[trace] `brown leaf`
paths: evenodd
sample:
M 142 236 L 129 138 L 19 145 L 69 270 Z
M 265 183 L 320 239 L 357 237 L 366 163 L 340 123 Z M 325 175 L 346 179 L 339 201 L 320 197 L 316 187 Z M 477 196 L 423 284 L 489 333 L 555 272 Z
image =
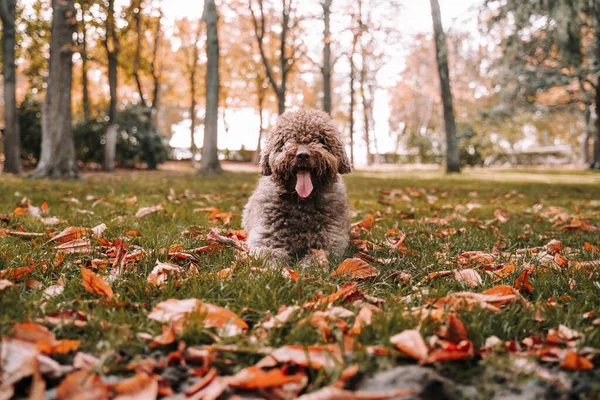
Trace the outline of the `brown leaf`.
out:
M 299 273 L 291 268 L 285 267 L 283 269 L 283 276 L 292 280 L 295 282 L 298 282 L 299 278 Z
M 149 207 L 143 207 L 138 210 L 135 215 L 136 218 L 141 218 L 150 214 L 158 212 L 164 210 L 164 205 L 161 204 Z
M 81 267 L 82 280 L 82 284 L 87 291 L 92 294 L 100 295 L 104 296 L 105 300 L 111 300 L 114 296 L 112 288 L 108 285 L 104 279 L 90 270 L 84 267 Z
M 145 372 L 141 372 L 130 378 L 124 380 L 116 384 L 113 389 L 114 389 L 116 395 L 112 400 L 137 400 L 156 399 L 158 395 L 158 382 L 157 377 L 149 374 Z
M 53 242 L 59 245 L 65 243 L 70 242 L 77 239 L 83 239 L 90 230 L 90 229 L 82 227 L 74 227 L 72 226 L 65 229 L 55 236 L 50 239 L 49 242 Z
M 516 280 L 514 284 L 514 288 L 522 292 L 529 293 L 533 292 L 533 287 L 529 281 L 529 276 L 532 272 L 528 269 L 525 269 L 519 276 Z
M 376 392 L 352 391 L 343 390 L 333 386 L 327 386 L 315 392 L 302 395 L 297 400 L 382 400 L 393 399 L 409 395 L 415 393 L 415 390 L 411 389 L 406 389 Z
M 560 367 L 571 370 L 590 370 L 594 368 L 594 366 L 591 361 L 584 357 L 579 355 L 576 352 L 570 351 L 566 353 L 564 359 L 560 362 Z
M 94 248 L 90 240 L 91 239 L 77 239 L 70 241 L 57 246 L 55 248 L 66 254 L 91 254 Z
M 11 281 L 4 279 L 0 279 L 0 291 L 2 291 L 10 287 L 14 286 L 14 285 Z
M 401 351 L 408 356 L 422 362 L 428 357 L 428 349 L 419 331 L 417 330 L 406 330 L 391 337 L 390 342 L 396 346 Z
M 278 364 L 282 364 L 289 363 L 299 365 L 305 367 L 309 366 L 314 369 L 318 369 L 323 368 L 330 369 L 343 362 L 338 348 L 334 349 L 322 346 L 286 345 L 275 350 L 269 355 L 258 362 L 256 366 L 260 368 L 267 367 L 272 367 Z
M 229 310 L 212 304 L 204 303 L 197 299 L 192 298 L 183 300 L 170 299 L 157 304 L 148 317 L 155 320 L 166 323 L 185 323 L 189 318 L 190 314 L 195 312 L 204 317 L 202 321 L 205 327 L 215 327 L 222 331 L 222 335 L 231 336 L 242 334 L 248 329 L 248 325 L 236 314 Z
M 483 282 L 479 274 L 475 270 L 471 269 L 463 269 L 461 270 L 453 270 L 454 279 L 458 282 L 471 287 L 476 287 L 482 284 Z
M 172 274 L 176 274 L 182 271 L 182 268 L 178 266 L 173 264 L 163 263 L 157 260 L 155 266 L 147 278 L 147 283 L 154 285 L 159 288 L 166 282 L 168 275 Z
M 359 227 L 365 229 L 371 229 L 374 225 L 375 219 L 373 215 L 374 214 L 369 214 L 366 219 L 363 220 L 352 224 L 352 228 L 357 227 Z
M 578 217 L 574 217 L 571 221 L 569 225 L 566 225 L 561 228 L 561 231 L 567 231 L 578 230 L 580 229 L 584 231 L 591 232 L 595 232 L 599 229 L 597 227 L 585 221 L 581 221 Z
M 0 374 L 2 385 L 0 388 L 4 385 L 9 386 L 17 382 L 26 377 L 33 375 L 37 369 L 37 363 L 36 358 L 40 353 L 35 344 L 30 342 L 6 337 L 7 336 L 1 336 L 0 363 Z
M 61 383 L 57 389 L 57 399 L 62 400 L 80 400 L 85 399 L 104 400 L 108 400 L 108 389 L 98 374 L 88 370 L 81 370 L 69 374 Z
M 470 358 L 474 355 L 473 346 L 470 341 L 465 340 L 457 344 L 445 341 L 440 341 L 442 346 L 431 350 L 429 355 L 425 361 L 425 363 L 431 363 L 441 361 L 461 360 Z
M 225 379 L 228 385 L 232 387 L 247 390 L 268 389 L 266 388 L 278 387 L 293 382 L 301 382 L 306 376 L 300 372 L 292 375 L 287 374 L 287 369 L 285 366 L 281 368 L 274 368 L 266 371 L 256 366 L 250 366 L 250 367 L 243 369 L 233 376 Z
M 338 267 L 331 275 L 332 278 L 346 278 L 363 279 L 377 276 L 379 272 L 377 269 L 366 262 L 358 258 L 351 258 L 343 261 Z

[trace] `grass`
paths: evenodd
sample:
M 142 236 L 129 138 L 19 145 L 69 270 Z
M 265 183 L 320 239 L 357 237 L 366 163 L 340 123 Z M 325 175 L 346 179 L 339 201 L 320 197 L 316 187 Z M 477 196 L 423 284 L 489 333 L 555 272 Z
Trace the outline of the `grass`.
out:
M 111 285 L 122 306 L 100 302 L 81 285 L 80 263 L 85 265 L 102 254 L 68 255 L 60 265 L 34 269 L 31 275 L 0 293 L 0 334 L 10 336 L 13 324 L 65 309 L 76 309 L 90 316 L 89 325 L 82 327 L 60 325 L 49 328 L 61 339 L 82 339 L 80 350 L 102 357 L 111 374 L 123 374 L 127 362 L 154 354 L 167 355 L 177 344 L 150 349 L 136 334 L 143 331 L 158 336 L 162 325 L 146 317 L 155 304 L 170 298 L 195 298 L 233 310 L 253 328 L 268 313 L 275 314 L 282 305 L 302 305 L 320 292 L 331 294 L 346 280 L 328 277 L 341 260 L 330 260 L 329 268 L 311 268 L 301 272 L 298 283 L 283 277 L 280 270 L 252 271 L 252 267 L 263 267 L 258 259 L 240 264 L 230 279 L 215 279 L 209 275 L 235 264 L 235 251 L 228 249 L 193 260 L 201 277 L 169 281 L 160 289 L 148 287 L 146 279 L 157 260 L 170 261 L 159 250 L 180 243 L 185 250 L 208 244 L 202 237 L 189 237 L 182 233 L 194 226 L 204 233 L 216 225 L 226 231 L 239 228 L 242 208 L 254 188 L 257 175 L 246 173 L 230 173 L 214 178 L 171 172 L 123 172 L 113 175 L 91 174 L 79 182 L 38 181 L 3 176 L 0 182 L 0 213 L 11 217 L 1 227 L 29 232 L 57 232 L 68 226 L 92 227 L 105 222 L 109 240 L 123 238 L 126 231 L 139 230 L 141 237 L 127 238 L 128 244 L 142 247 L 148 254 Z M 555 207 L 600 227 L 600 175 L 578 171 L 470 170 L 461 175 L 445 176 L 436 171 L 357 173 L 345 178 L 355 223 L 372 214 L 378 219 L 373 229 L 360 231 L 361 239 L 384 245 L 386 231 L 394 227 L 406 233 L 409 253 L 402 257 L 388 249 L 370 251 L 375 266 L 381 272 L 376 278 L 359 282 L 364 292 L 385 300 L 384 310 L 356 338 L 361 345 L 346 361 L 358 362 L 364 374 L 411 362 L 392 347 L 388 338 L 406 329 L 413 329 L 419 321 L 405 313 L 424 301 L 405 302 L 405 296 L 415 296 L 413 285 L 431 272 L 458 268 L 453 256 L 473 249 L 490 253 L 498 242 L 508 251 L 544 245 L 554 238 L 579 252 L 577 260 L 597 260 L 599 256 L 581 251 L 585 242 L 600 246 L 599 232 L 563 231 L 541 214 Z M 496 313 L 478 308 L 460 310 L 457 315 L 468 329 L 469 338 L 477 350 L 492 335 L 517 342 L 531 335 L 540 335 L 562 324 L 581 333 L 577 348 L 600 348 L 600 329 L 582 314 L 600 308 L 600 283 L 597 273 L 564 269 L 531 275 L 532 292 L 524 295 L 533 304 L 546 304 L 551 297 L 557 300 L 553 307 L 543 307 L 544 322 L 536 322 L 536 311 L 516 304 Z M 334 329 L 328 339 L 309 325 L 297 323 L 306 313 L 256 342 L 246 337 L 223 339 L 223 343 L 234 343 L 249 350 L 222 354 L 222 373 L 232 373 L 261 359 L 252 349 L 289 344 L 318 344 L 342 342 L 342 334 Z M 459 382 L 476 386 L 484 393 L 493 393 L 495 385 L 515 383 L 524 377 L 515 372 L 506 353 L 480 361 L 436 363 L 433 368 Z M 16 237 L 0 238 L 0 271 L 55 259 L 55 250 L 45 237 L 27 241 Z M 450 278 L 433 279 L 422 286 L 423 299 L 434 299 L 467 289 L 477 293 L 500 283 L 513 285 L 518 276 L 517 271 L 498 282 L 482 272 L 483 286 L 471 289 Z M 64 221 L 57 227 L 48 227 L 32 216 L 12 216 L 13 209 L 25 195 L 37 207 L 47 200 L 50 214 Z M 198 324 L 192 324 L 182 336 L 188 346 L 213 343 L 215 336 Z M 235 214 L 229 226 L 208 222 L 205 213 L 194 213 L 194 208 L 213 207 Z M 67 278 L 64 293 L 48 299 L 26 279 L 39 281 L 44 288 L 57 283 L 61 275 Z M 339 370 L 314 372 L 311 389 L 331 383 L 339 376 Z M 426 218 L 442 218 L 455 213 L 468 216 L 465 222 L 455 219 L 447 227 L 424 222 Z M 590 372 L 568 372 L 573 382 L 598 382 L 598 368 Z M 166 211 L 135 219 L 137 208 L 164 203 Z M 401 189 L 410 200 L 386 203 L 382 191 Z M 386 356 L 369 356 L 364 349 L 373 344 L 393 350 Z M 412 285 L 396 282 L 391 271 L 402 270 L 412 275 Z M 433 334 L 439 325 L 427 319 L 420 327 L 424 338 Z M 511 217 L 503 224 L 494 219 L 496 209 Z M 590 396 L 600 393 L 599 385 L 582 391 Z M 482 205 L 468 212 L 463 208 L 470 202 Z M 494 229 L 477 229 L 471 219 Z M 126 199 L 137 196 L 137 203 L 128 206 Z M 61 355 L 56 358 L 67 363 L 70 356 Z M 352 256 L 357 249 L 349 248 L 346 256 Z M 353 312 L 359 305 L 345 304 Z M 167 200 L 175 192 L 175 201 Z M 188 269 L 190 261 L 181 263 Z

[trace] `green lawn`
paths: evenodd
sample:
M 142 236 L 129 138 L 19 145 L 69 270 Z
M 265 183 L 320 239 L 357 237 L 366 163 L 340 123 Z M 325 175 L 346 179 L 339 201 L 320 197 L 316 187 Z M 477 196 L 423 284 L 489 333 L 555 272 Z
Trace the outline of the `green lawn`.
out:
M 177 351 L 179 339 L 189 348 L 215 344 L 210 357 L 219 374 L 225 377 L 256 363 L 271 349 L 291 344 L 328 346 L 334 343 L 345 349 L 343 363 L 335 362 L 325 368 L 305 368 L 297 362 L 288 362 L 309 378 L 302 394 L 336 382 L 345 367 L 358 363 L 358 375 L 344 384 L 351 389 L 359 377 L 400 365 L 418 363 L 390 343 L 390 337 L 406 330 L 419 329 L 432 352 L 467 339 L 473 343 L 469 356 L 453 361 L 423 362 L 441 374 L 461 384 L 476 386 L 483 399 L 505 387 L 531 382 L 552 387 L 559 393 L 575 393 L 584 398 L 600 397 L 600 319 L 600 305 L 599 254 L 584 243 L 600 246 L 600 233 L 588 225 L 600 227 L 600 175 L 586 172 L 506 170 L 472 170 L 456 176 L 445 176 L 437 171 L 358 173 L 345 177 L 354 222 L 367 220 L 353 231 L 369 244 L 363 258 L 379 271 L 376 277 L 360 280 L 347 276 L 333 278 L 329 275 L 343 259 L 330 259 L 328 265 L 302 269 L 297 265 L 289 266 L 300 274 L 298 282 L 229 246 L 181 260 L 168 257 L 166 249 L 179 243 L 182 252 L 214 243 L 206 235 L 216 226 L 222 235 L 240 228 L 242 210 L 257 181 L 257 174 L 230 173 L 214 178 L 171 172 L 120 172 L 114 175 L 90 174 L 78 182 L 39 181 L 1 176 L 0 187 L 0 272 L 15 285 L 0 291 L 0 332 L 6 338 L 15 336 L 15 324 L 30 321 L 46 325 L 57 338 L 81 340 L 78 351 L 95 355 L 102 363 L 93 367 L 108 381 L 133 375 L 129 363 L 152 357 L 159 359 Z M 163 300 L 193 298 L 231 310 L 250 326 L 247 333 L 227 338 L 214 328 L 207 328 L 202 313 L 193 313 L 173 343 L 151 348 L 138 334 L 160 335 L 163 323 L 147 318 L 150 311 Z M 125 265 L 121 274 L 109 280 L 113 258 L 94 238 L 91 254 L 66 254 L 62 260 L 50 238 L 68 226 L 92 228 L 103 223 L 108 227 L 103 235 L 118 251 L 122 239 L 128 252 L 143 251 L 145 257 Z M 495 309 L 450 302 L 448 295 L 459 292 L 480 293 L 496 285 L 516 286 L 522 300 L 493 303 Z M 358 282 L 358 291 L 347 298 L 339 298 L 332 306 L 344 306 L 353 315 L 313 321 L 314 311 L 303 306 L 312 299 L 337 292 L 347 282 Z M 82 284 L 82 265 L 110 281 L 115 298 L 104 302 L 101 295 L 88 292 Z M 13 211 L 25 196 L 37 208 L 47 201 L 49 209 L 42 217 L 56 216 L 62 222 L 51 227 L 33 215 L 14 216 Z M 176 375 L 165 373 L 165 364 L 152 370 L 179 393 L 195 380 L 188 377 L 194 363 L 190 361 Z M 481 277 L 481 284 L 471 287 L 450 275 L 419 282 L 431 272 L 472 268 Z M 182 270 L 159 287 L 148 284 L 147 278 L 158 261 L 180 265 Z M 38 320 L 42 316 L 73 309 L 88 315 L 84 326 Z M 302 307 L 280 326 L 265 330 L 261 324 L 285 305 Z M 353 334 L 356 313 L 368 303 L 378 308 L 371 321 Z M 595 366 L 592 370 L 570 371 L 563 358 L 571 351 Z M 536 251 L 521 252 L 516 250 L 546 246 L 553 238 L 563 242 L 558 257 L 552 249 L 544 259 Z M 208 212 L 194 210 L 212 207 L 234 215 L 229 224 L 207 219 Z M 469 251 L 493 253 L 494 259 L 487 262 L 469 261 L 457 256 Z M 163 204 L 165 209 L 138 219 L 134 216 L 139 208 Z M 45 288 L 57 284 L 62 275 L 65 291 L 55 296 L 44 295 Z M 395 228 L 407 236 L 402 250 L 395 249 L 391 242 L 399 233 L 387 232 Z M 50 356 L 63 365 L 72 365 L 75 352 Z M 483 353 L 479 351 L 492 335 L 505 342 Z M 575 338 L 567 338 L 553 333 L 561 324 L 575 331 Z M 519 368 L 525 358 L 542 367 L 555 381 L 534 368 Z M 44 233 L 42 237 L 26 238 L 14 236 L 14 231 Z M 561 229 L 577 217 L 587 228 Z M 16 385 L 17 393 L 27 394 L 30 379 Z M 515 282 L 529 271 L 530 289 Z M 46 378 L 48 389 L 60 384 L 61 378 Z M 520 341 L 534 336 L 537 347 L 528 347 Z M 16 274 L 14 268 L 33 266 L 29 274 Z M 352 258 L 359 250 L 355 245 L 345 255 Z M 221 271 L 235 265 L 232 275 Z M 135 229 L 141 236 L 124 236 Z M 582 360 L 577 368 L 590 367 Z M 110 260 L 107 265 L 91 260 Z M 515 270 L 501 268 L 513 263 Z M 411 275 L 410 282 L 399 271 Z M 325 301 L 316 308 L 325 309 Z

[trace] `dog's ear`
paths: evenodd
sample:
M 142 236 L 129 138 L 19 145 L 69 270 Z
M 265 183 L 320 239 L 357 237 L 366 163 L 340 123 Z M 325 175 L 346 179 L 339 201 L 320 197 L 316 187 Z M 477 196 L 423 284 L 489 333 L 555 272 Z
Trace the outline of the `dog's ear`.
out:
M 260 160 L 261 174 L 264 176 L 268 176 L 272 175 L 272 170 L 269 163 L 269 154 L 271 150 L 270 147 L 272 147 L 268 145 L 263 149 L 262 150 Z
M 343 141 L 338 136 L 334 142 L 332 148 L 332 152 L 338 160 L 338 173 L 343 174 L 348 174 L 352 172 L 352 168 L 351 163 L 346 153 L 345 147 Z

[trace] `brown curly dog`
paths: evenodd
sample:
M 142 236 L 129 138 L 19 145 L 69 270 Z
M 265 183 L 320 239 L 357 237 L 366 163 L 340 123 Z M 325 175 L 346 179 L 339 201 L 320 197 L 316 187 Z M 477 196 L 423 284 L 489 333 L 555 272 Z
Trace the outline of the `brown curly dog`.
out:
M 264 254 L 283 261 L 310 256 L 310 249 L 321 249 L 334 256 L 341 256 L 348 245 L 350 225 L 349 210 L 345 188 L 341 174 L 351 173 L 351 165 L 345 151 L 345 146 L 330 117 L 322 111 L 298 109 L 281 115 L 261 154 L 261 172 L 263 176 L 259 181 L 257 188 L 250 198 L 244 210 L 242 224 L 249 234 L 247 241 L 250 250 L 255 254 Z

